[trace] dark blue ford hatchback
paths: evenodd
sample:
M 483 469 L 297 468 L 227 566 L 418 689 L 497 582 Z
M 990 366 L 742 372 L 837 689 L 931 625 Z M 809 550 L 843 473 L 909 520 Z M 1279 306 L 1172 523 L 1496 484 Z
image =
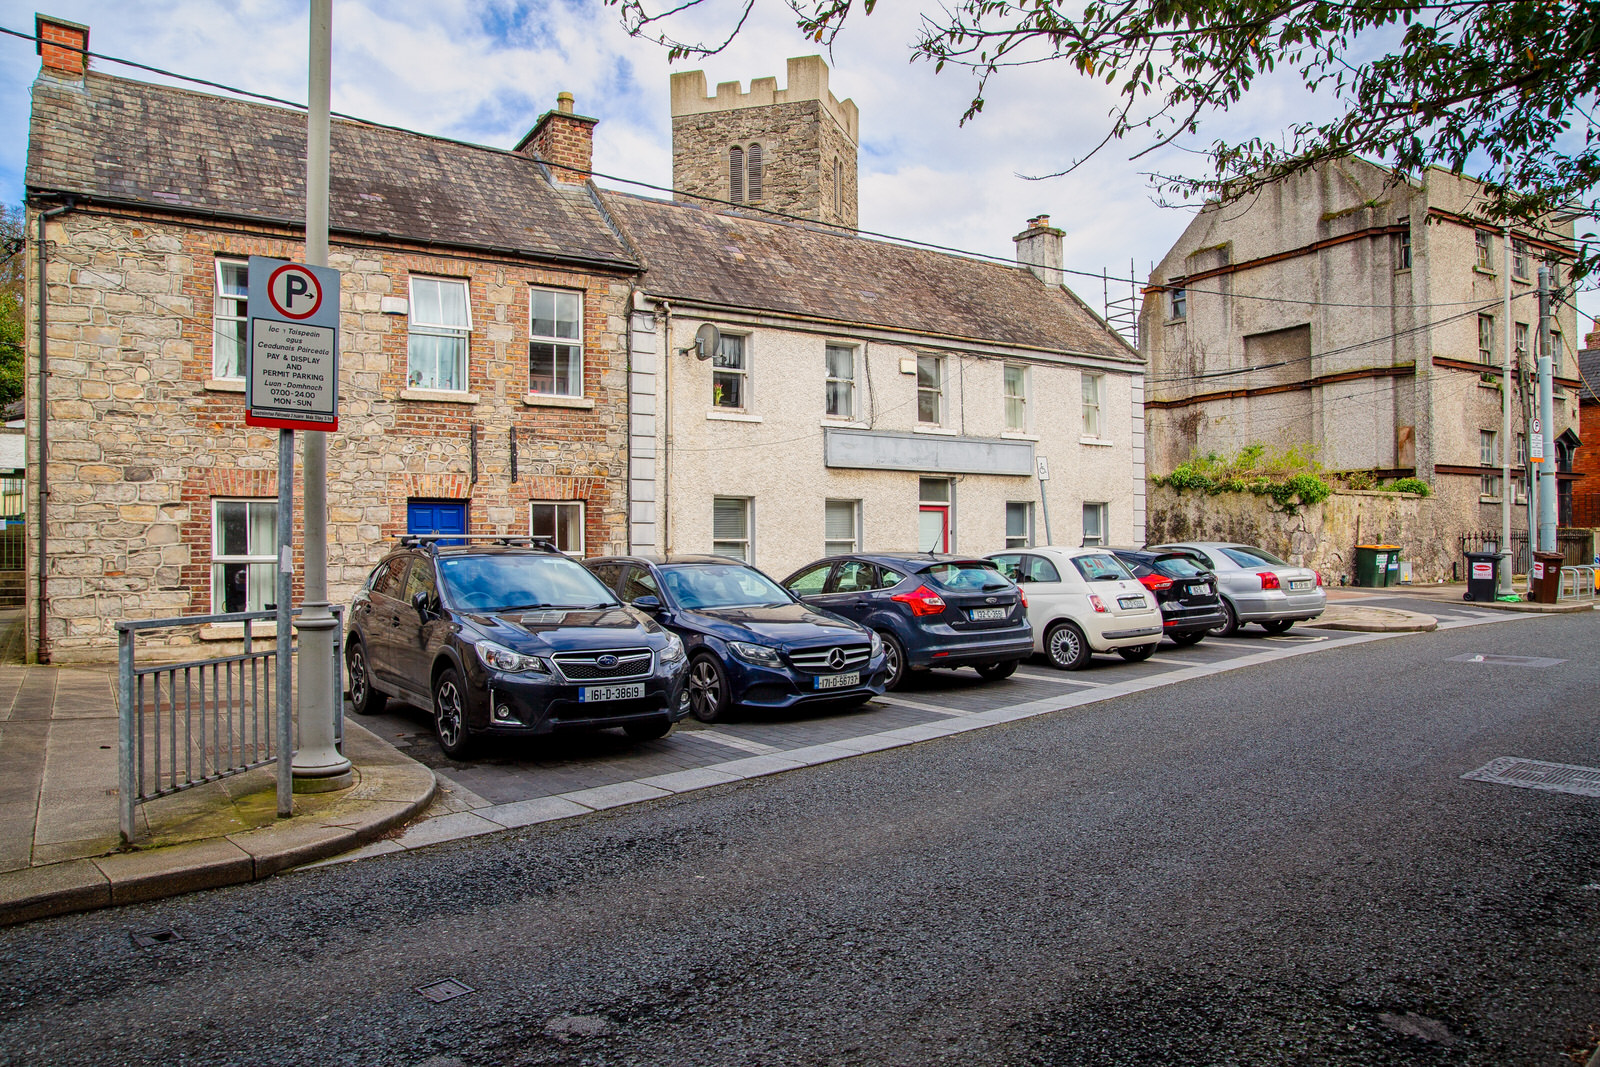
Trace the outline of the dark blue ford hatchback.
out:
M 718 722 L 735 705 L 780 709 L 810 702 L 860 704 L 883 692 L 886 671 L 883 647 L 877 635 L 858 625 L 807 606 L 755 568 L 729 557 L 701 555 L 597 557 L 583 563 L 625 602 L 648 613 L 683 640 L 691 664 L 685 695 L 689 712 L 702 722 Z

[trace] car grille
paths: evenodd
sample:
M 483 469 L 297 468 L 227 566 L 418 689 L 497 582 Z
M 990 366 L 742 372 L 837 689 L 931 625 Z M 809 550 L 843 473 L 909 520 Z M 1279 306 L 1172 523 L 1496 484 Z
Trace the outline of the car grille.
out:
M 647 677 L 651 674 L 653 659 L 652 651 L 642 648 L 589 652 L 557 653 L 551 657 L 564 677 L 571 681 L 616 680 Z M 609 666 L 604 666 L 598 661 L 607 657 L 614 657 L 616 662 Z
M 798 669 L 815 673 L 825 673 L 857 669 L 866 665 L 870 657 L 870 646 L 841 646 L 833 648 L 809 649 L 788 653 L 789 660 Z

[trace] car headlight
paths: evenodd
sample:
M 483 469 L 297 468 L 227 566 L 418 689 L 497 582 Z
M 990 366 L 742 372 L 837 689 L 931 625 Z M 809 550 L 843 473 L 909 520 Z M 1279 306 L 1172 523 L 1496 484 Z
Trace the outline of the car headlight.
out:
M 765 666 L 782 667 L 782 662 L 777 650 L 768 646 L 745 642 L 734 641 L 729 643 L 730 650 L 739 658 L 751 663 Z
M 488 641 L 479 641 L 475 647 L 479 658 L 488 668 L 508 672 L 526 672 L 549 673 L 549 669 L 544 660 L 535 656 L 525 655 Z
M 674 663 L 683 659 L 685 654 L 683 642 L 677 634 L 668 632 L 667 637 L 667 644 L 661 655 L 661 663 L 666 664 Z
M 869 658 L 876 658 L 882 653 L 884 647 L 881 637 L 877 631 L 869 631 L 870 635 L 870 645 Z

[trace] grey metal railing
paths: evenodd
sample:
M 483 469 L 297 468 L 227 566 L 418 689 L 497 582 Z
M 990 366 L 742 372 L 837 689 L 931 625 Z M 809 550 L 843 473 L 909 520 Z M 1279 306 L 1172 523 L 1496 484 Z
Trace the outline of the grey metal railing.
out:
M 124 842 L 131 843 L 137 837 L 136 810 L 139 804 L 274 762 L 280 757 L 278 738 L 291 736 L 292 725 L 279 718 L 291 714 L 293 701 L 278 701 L 276 640 L 258 644 L 251 630 L 255 623 L 277 619 L 275 610 L 116 622 L 119 646 L 119 786 L 120 829 Z M 199 660 L 141 666 L 136 663 L 136 637 L 143 632 L 242 622 L 243 648 L 239 653 Z M 343 707 L 342 640 L 335 639 L 333 672 L 336 745 L 343 743 Z M 333 605 L 332 611 L 343 633 L 343 607 Z M 287 793 L 280 798 L 280 811 L 287 811 Z M 287 776 L 280 774 L 280 790 L 286 789 Z

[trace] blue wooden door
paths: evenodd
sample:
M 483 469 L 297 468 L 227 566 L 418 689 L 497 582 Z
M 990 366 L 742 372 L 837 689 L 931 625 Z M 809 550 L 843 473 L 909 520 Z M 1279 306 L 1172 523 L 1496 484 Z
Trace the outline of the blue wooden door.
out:
M 467 534 L 467 501 L 412 500 L 408 502 L 407 523 L 407 532 L 414 534 Z M 458 541 L 442 541 L 441 544 L 463 543 Z

